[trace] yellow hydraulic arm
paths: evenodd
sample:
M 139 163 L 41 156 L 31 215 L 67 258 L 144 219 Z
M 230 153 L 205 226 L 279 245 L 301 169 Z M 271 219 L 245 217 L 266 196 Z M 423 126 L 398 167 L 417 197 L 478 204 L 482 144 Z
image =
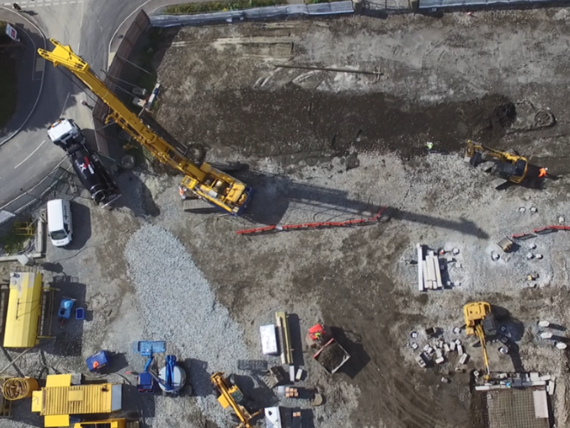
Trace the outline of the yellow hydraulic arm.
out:
M 466 334 L 469 336 L 476 335 L 480 342 L 483 354 L 486 374 L 484 376 L 485 380 L 490 379 L 490 371 L 488 355 L 486 345 L 485 333 L 483 327 L 483 322 L 486 317 L 491 314 L 491 305 L 486 302 L 474 302 L 465 305 L 463 309 L 464 315 L 464 320 L 466 328 Z
M 474 143 L 470 139 L 467 142 L 466 158 L 473 159 L 476 153 L 481 153 L 482 158 L 486 153 L 493 158 L 497 159 L 499 163 L 509 164 L 516 167 L 515 171 L 502 178 L 504 178 L 514 183 L 519 184 L 525 179 L 528 171 L 528 161 L 525 157 L 491 148 L 487 146 Z M 472 166 L 476 166 L 473 163 Z
M 483 329 L 482 324 L 477 324 L 475 331 L 478 338 L 479 339 L 482 350 L 485 368 L 485 373 L 484 377 L 487 381 L 490 377 L 490 370 L 488 356 L 488 352 L 487 352 L 485 336 Z
M 216 372 L 211 377 L 211 381 L 212 383 L 220 393 L 218 400 L 224 409 L 230 406 L 240 421 L 238 428 L 253 428 L 249 421 L 261 412 L 257 412 L 251 415 L 238 401 L 243 400 L 243 395 L 237 386 L 232 384 L 224 377 L 224 373 L 220 372 Z
M 110 108 L 110 113 L 106 119 L 106 123 L 115 122 L 133 138 L 152 153 L 160 162 L 167 164 L 181 171 L 185 176 L 181 182 L 181 186 L 193 193 L 198 197 L 234 215 L 239 215 L 245 207 L 253 193 L 252 189 L 240 181 L 214 168 L 207 163 L 197 166 L 144 124 L 140 118 L 128 109 L 90 69 L 89 64 L 73 52 L 70 46 L 65 46 L 53 39 L 49 41 L 56 47 L 51 52 L 38 48 L 39 55 L 57 66 L 64 66 L 79 79 Z

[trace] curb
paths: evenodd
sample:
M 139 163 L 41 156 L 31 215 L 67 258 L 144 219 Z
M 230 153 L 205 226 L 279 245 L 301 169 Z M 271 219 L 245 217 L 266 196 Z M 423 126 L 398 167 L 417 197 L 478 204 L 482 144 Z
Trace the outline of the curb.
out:
M 40 89 L 38 95 L 29 115 L 27 116 L 22 125 L 9 136 L 7 138 L 0 142 L 0 147 L 7 143 L 19 133 L 27 123 L 30 118 L 35 111 L 43 90 L 44 81 L 45 77 L 45 68 L 42 74 L 42 78 L 40 84 Z M 35 27 L 41 37 L 43 38 L 44 46 L 43 48 L 46 49 L 46 39 L 44 34 L 39 27 L 35 24 L 29 19 L 18 13 L 19 16 L 30 24 Z M 37 51 L 37 48 L 33 40 L 27 32 L 22 29 L 18 29 L 25 33 L 32 42 L 34 47 L 34 51 Z M 3 9 L 12 13 L 15 13 L 7 8 L 0 5 L 0 9 Z
M 128 20 L 134 15 L 142 9 L 149 3 L 154 0 L 147 0 L 147 1 L 138 7 L 129 14 L 121 23 L 114 32 L 110 40 L 108 45 L 107 60 L 105 65 L 108 70 L 110 64 L 109 63 L 111 56 L 111 46 L 117 35 L 117 34 Z

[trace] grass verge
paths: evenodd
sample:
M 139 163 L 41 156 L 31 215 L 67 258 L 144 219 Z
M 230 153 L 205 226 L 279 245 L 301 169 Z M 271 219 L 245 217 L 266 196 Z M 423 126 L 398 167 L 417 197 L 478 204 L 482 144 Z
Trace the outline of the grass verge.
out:
M 15 113 L 17 98 L 17 80 L 16 61 L 6 53 L 0 53 L 0 123 L 0 128 L 3 128 L 9 121 Z M 0 45 L 10 42 L 10 39 L 5 34 L 6 22 L 0 22 Z
M 164 10 L 166 14 L 192 14 L 213 12 L 237 10 L 242 10 L 251 8 L 272 6 L 286 4 L 286 0 L 238 0 L 236 1 L 220 1 L 197 3 L 192 3 L 167 6 Z

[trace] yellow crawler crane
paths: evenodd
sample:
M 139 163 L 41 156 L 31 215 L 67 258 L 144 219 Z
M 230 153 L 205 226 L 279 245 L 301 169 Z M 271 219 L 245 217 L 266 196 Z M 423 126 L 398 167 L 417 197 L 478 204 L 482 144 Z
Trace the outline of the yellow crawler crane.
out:
M 113 122 L 117 124 L 139 143 L 151 152 L 153 156 L 161 162 L 167 164 L 180 171 L 185 175 L 180 184 L 182 190 L 186 190 L 222 210 L 236 216 L 241 214 L 253 194 L 253 190 L 242 182 L 205 163 L 198 166 L 149 128 L 138 116 L 128 109 L 90 69 L 89 64 L 73 52 L 70 46 L 65 46 L 53 39 L 49 40 L 56 48 L 51 52 L 38 48 L 39 55 L 56 66 L 62 66 L 66 68 L 80 80 L 110 108 L 110 113 L 106 118 L 106 123 Z
M 484 302 L 473 302 L 464 306 L 463 310 L 467 336 L 476 335 L 480 342 L 483 354 L 485 369 L 484 380 L 490 380 L 490 371 L 488 355 L 486 344 L 486 338 L 495 338 L 497 333 L 495 319 L 491 309 L 491 304 Z
M 231 407 L 240 422 L 238 428 L 255 428 L 250 424 L 250 420 L 257 416 L 260 412 L 250 414 L 243 404 L 244 400 L 244 395 L 237 386 L 224 377 L 224 373 L 220 372 L 216 372 L 211 377 L 211 382 L 219 393 L 218 401 L 224 409 Z

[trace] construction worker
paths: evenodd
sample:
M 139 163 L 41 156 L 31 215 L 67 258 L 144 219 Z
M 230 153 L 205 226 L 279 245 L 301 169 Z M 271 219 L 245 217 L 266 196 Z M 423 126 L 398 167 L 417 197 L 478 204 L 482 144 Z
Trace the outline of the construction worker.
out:
M 22 9 L 16 2 L 15 4 L 14 2 L 13 7 L 16 11 L 20 12 Z
M 540 168 L 538 176 L 539 178 L 543 178 L 547 176 L 548 168 Z

